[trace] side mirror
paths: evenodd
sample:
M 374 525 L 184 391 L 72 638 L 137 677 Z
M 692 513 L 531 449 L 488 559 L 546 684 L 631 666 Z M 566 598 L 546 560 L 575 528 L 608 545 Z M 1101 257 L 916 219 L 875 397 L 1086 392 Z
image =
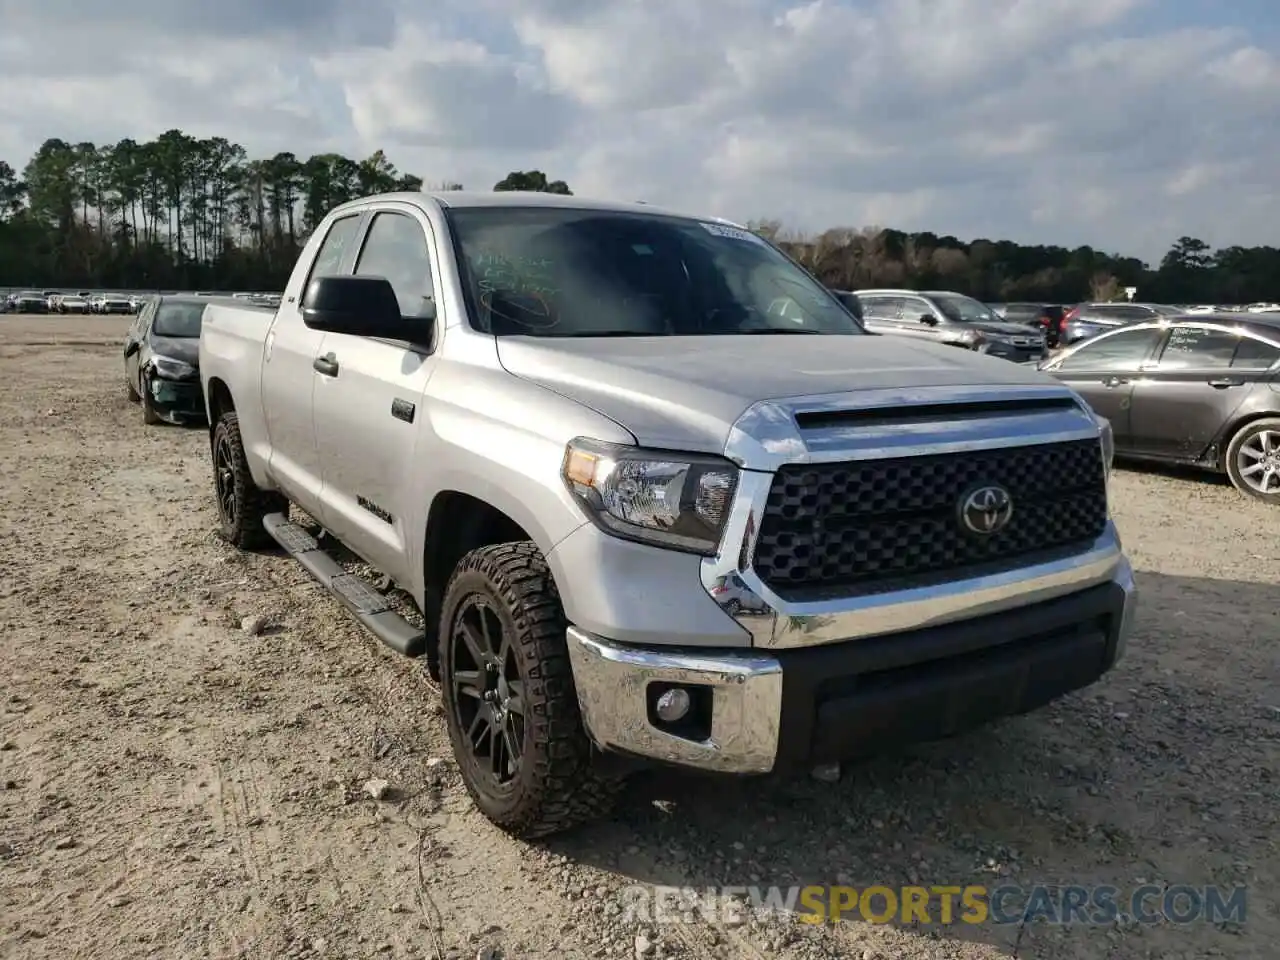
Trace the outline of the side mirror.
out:
M 126 343 L 124 347 L 124 355 L 126 358 L 138 352 L 140 348 L 140 344 L 134 339 L 130 338 Z
M 383 277 L 361 276 L 321 276 L 311 281 L 302 299 L 301 312 L 304 324 L 311 329 L 364 337 L 402 340 L 425 345 L 433 343 L 436 314 L 434 304 L 427 301 L 421 314 L 414 317 L 402 317 L 398 299 L 390 282 Z
M 919 322 L 931 326 L 937 326 L 938 324 L 936 317 L 931 314 L 922 314 L 919 318 Z

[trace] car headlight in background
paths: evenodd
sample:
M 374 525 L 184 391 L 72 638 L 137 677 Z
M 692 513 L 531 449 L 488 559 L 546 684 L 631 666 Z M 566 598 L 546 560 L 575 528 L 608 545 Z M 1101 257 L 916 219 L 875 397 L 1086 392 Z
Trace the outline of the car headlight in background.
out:
M 578 438 L 568 443 L 561 471 L 566 485 L 594 521 L 606 531 L 622 538 L 709 556 L 718 550 L 738 481 L 738 469 L 723 459 L 693 454 L 672 453 Z
M 195 375 L 196 369 L 190 364 L 174 358 L 158 356 L 152 358 L 152 365 L 155 371 L 163 378 L 176 380 L 189 378 Z

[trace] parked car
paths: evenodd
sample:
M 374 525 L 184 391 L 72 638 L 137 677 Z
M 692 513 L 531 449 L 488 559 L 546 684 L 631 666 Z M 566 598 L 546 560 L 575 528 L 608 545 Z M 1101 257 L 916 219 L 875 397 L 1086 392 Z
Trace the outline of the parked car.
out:
M 874 332 L 890 334 L 962 347 L 1016 362 L 1036 362 L 1046 355 L 1046 343 L 1043 333 L 1030 333 L 1024 325 L 1001 320 L 989 307 L 973 298 L 954 292 L 875 289 L 854 292 L 861 303 L 865 326 Z
M 23 291 L 13 298 L 14 313 L 45 314 L 49 313 L 49 294 L 37 291 Z
M 1153 320 L 1165 317 L 1182 315 L 1183 311 L 1179 308 L 1162 304 L 1118 302 L 1114 303 L 1083 303 L 1070 308 L 1063 316 L 1060 323 L 1059 339 L 1062 344 L 1069 345 L 1108 330 L 1136 322 Z
M 1280 318 L 1261 314 L 1196 315 L 1140 322 L 1090 338 L 1043 364 L 1042 368 L 1075 389 L 1099 415 L 1111 421 L 1118 456 L 1196 465 L 1224 473 L 1240 491 L 1267 502 L 1280 505 Z
M 1003 305 L 1002 317 L 1007 321 L 1025 325 L 1042 333 L 1048 346 L 1055 349 L 1059 344 L 1061 323 L 1065 310 L 1063 305 L 1035 302 L 1016 302 Z
M 102 302 L 100 312 L 107 315 L 117 315 L 132 314 L 137 312 L 134 301 L 130 297 L 113 294 L 106 294 Z
M 130 400 L 141 403 L 144 423 L 185 422 L 202 418 L 205 413 L 199 377 L 199 339 L 203 315 L 208 300 L 191 297 L 164 297 L 154 299 L 143 308 L 126 335 L 123 352 L 127 395 Z
M 1035 369 L 923 342 L 867 335 L 838 300 L 771 243 L 736 224 L 633 205 L 543 194 L 409 193 L 370 197 L 338 206 L 309 237 L 275 311 L 222 299 L 205 310 L 199 366 L 210 420 L 213 487 L 222 537 L 244 548 L 275 540 L 391 649 L 424 657 L 441 682 L 445 721 L 463 782 L 483 814 L 522 837 L 558 831 L 607 811 L 630 764 L 657 761 L 734 775 L 811 768 L 1035 708 L 1101 677 L 1121 655 L 1133 616 L 1133 575 L 1107 511 L 1108 427 L 1068 389 Z M 347 573 L 303 524 L 289 520 L 291 502 L 416 601 L 424 625 L 410 624 L 364 579 Z M 736 576 L 722 604 L 712 592 Z
M 88 300 L 82 296 L 78 295 L 64 295 L 58 299 L 56 309 L 58 313 L 65 314 L 86 314 L 90 312 Z

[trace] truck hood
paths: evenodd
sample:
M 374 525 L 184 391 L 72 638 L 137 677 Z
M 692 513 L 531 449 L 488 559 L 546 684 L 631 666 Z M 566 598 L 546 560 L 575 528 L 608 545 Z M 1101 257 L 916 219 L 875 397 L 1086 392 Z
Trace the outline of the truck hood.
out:
M 722 454 L 734 424 L 749 407 L 759 401 L 865 390 L 939 386 L 1041 386 L 1057 382 L 1032 368 L 953 347 L 888 336 L 744 336 L 588 338 L 497 337 L 499 360 L 511 374 L 544 387 L 599 412 L 629 430 L 642 446 Z

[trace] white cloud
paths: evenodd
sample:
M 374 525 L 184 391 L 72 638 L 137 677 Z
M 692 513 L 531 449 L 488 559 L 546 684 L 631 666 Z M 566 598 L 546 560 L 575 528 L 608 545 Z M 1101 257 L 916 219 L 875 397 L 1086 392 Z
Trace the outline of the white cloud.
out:
M 1274 242 L 1279 212 L 1273 161 L 1279 147 L 1280 62 L 1257 41 L 1231 28 L 1165 29 L 1155 0 L 884 0 L 877 2 L 718 0 L 661 6 L 630 0 L 450 0 L 429 6 L 394 0 L 352 6 L 327 0 L 198 5 L 188 0 L 120 0 L 97 14 L 70 0 L 0 0 L 5 95 L 0 98 L 0 155 L 19 167 L 44 138 L 111 140 L 152 136 L 169 127 L 226 135 L 256 152 L 329 150 L 365 154 L 381 146 L 400 168 L 485 189 L 511 169 L 540 168 L 582 193 L 638 198 L 736 217 L 781 217 L 797 228 L 881 224 L 953 234 L 1090 245 L 1156 259 L 1178 235 L 1191 233 L 1216 244 Z

